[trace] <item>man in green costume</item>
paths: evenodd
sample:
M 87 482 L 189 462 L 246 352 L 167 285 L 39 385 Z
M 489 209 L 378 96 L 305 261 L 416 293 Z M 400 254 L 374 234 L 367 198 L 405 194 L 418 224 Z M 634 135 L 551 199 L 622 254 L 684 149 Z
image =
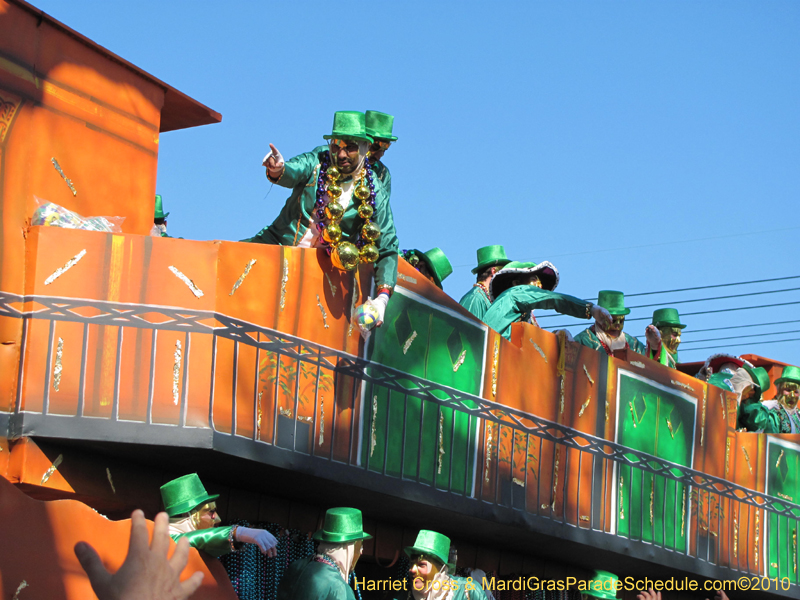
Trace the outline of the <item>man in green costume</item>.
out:
M 167 218 L 170 213 L 164 213 L 162 198 L 160 194 L 155 194 L 155 200 L 154 223 L 150 235 L 153 237 L 170 237 L 167 232 Z
M 511 338 L 511 325 L 515 322 L 530 321 L 538 326 L 532 312 L 535 308 L 552 309 L 563 314 L 585 319 L 593 317 L 602 322 L 611 318 L 604 308 L 574 297 L 554 292 L 559 280 L 558 272 L 554 265 L 546 261 L 539 263 L 514 261 L 509 263 L 493 277 L 490 287 L 490 291 L 495 300 L 485 314 L 483 322 L 507 339 Z
M 408 250 L 403 250 L 402 257 L 421 273 L 424 277 L 432 282 L 441 289 L 443 289 L 442 283 L 453 271 L 451 264 L 449 260 L 440 248 L 434 248 L 424 253 L 416 249 Z
M 477 266 L 471 272 L 477 275 L 476 282 L 472 287 L 461 299 L 458 303 L 480 319 L 483 320 L 486 312 L 491 305 L 492 301 L 489 288 L 493 276 L 504 266 L 511 262 L 507 257 L 503 245 L 492 245 L 477 249 Z
M 623 332 L 625 316 L 630 313 L 630 309 L 624 306 L 624 294 L 618 291 L 604 290 L 599 292 L 598 305 L 604 308 L 611 316 L 611 322 L 606 326 L 597 322 L 576 336 L 575 341 L 583 345 L 599 351 L 603 351 L 610 356 L 625 357 L 628 349 L 640 354 L 645 354 L 645 347 L 638 339 Z
M 800 413 L 797 406 L 800 395 L 800 368 L 793 366 L 785 366 L 780 378 L 776 380 L 777 395 L 775 400 L 742 402 L 740 417 L 748 431 L 754 431 L 770 433 L 800 433 Z
M 646 328 L 647 349 L 646 356 L 672 368 L 676 368 L 678 361 L 677 349 L 680 344 L 682 331 L 687 326 L 681 323 L 677 309 L 671 308 L 662 308 L 654 311 L 652 324 Z
M 219 495 L 208 495 L 197 474 L 195 473 L 180 477 L 161 486 L 161 495 L 169 520 L 169 533 L 176 542 L 181 538 L 187 538 L 191 546 L 214 557 L 219 557 L 236 550 L 243 543 L 257 544 L 262 553 L 270 557 L 276 556 L 277 540 L 268 531 L 238 526 L 216 527 L 220 520 L 217 514 L 215 501 Z
M 388 195 L 391 196 L 391 175 L 389 170 L 381 160 L 391 144 L 397 141 L 398 137 L 393 135 L 393 126 L 394 116 L 379 111 L 367 110 L 365 113 L 365 121 L 367 134 L 374 140 L 369 150 L 370 158 L 375 175 L 379 178 L 384 185 Z
M 449 559 L 450 539 L 442 534 L 427 530 L 420 530 L 413 546 L 404 549 L 411 562 L 409 573 L 411 581 L 408 592 L 404 597 L 409 600 L 486 600 L 486 595 L 481 585 L 481 581 L 459 577 L 450 574 Z
M 325 248 L 330 254 L 334 265 L 344 270 L 354 270 L 359 263 L 375 262 L 375 282 L 377 297 L 369 301 L 379 312 L 378 326 L 382 323 L 385 309 L 397 280 L 398 244 L 387 188 L 373 172 L 367 154 L 373 139 L 367 134 L 364 113 L 353 111 L 335 112 L 332 133 L 323 137 L 330 140 L 328 148 L 323 146 L 285 161 L 275 146 L 270 143 L 270 152 L 263 161 L 269 181 L 293 190 L 274 222 L 254 236 L 243 241 L 310 248 Z M 363 188 L 368 196 L 362 199 L 359 194 Z
M 719 353 L 709 357 L 697 375 L 698 379 L 705 380 L 708 384 L 716 386 L 737 395 L 737 428 L 742 429 L 749 429 L 746 420 L 745 408 L 752 404 L 760 404 L 760 399 L 771 388 L 771 382 L 767 371 L 762 367 L 755 367 L 750 363 L 742 358 L 724 353 Z
M 373 537 L 362 530 L 362 512 L 354 508 L 335 508 L 327 510 L 322 529 L 314 533 L 313 538 L 319 542 L 316 554 L 312 557 L 302 558 L 292 563 L 285 572 L 278 590 L 277 600 L 356 600 L 352 588 L 348 585 L 348 581 L 361 555 L 363 540 Z

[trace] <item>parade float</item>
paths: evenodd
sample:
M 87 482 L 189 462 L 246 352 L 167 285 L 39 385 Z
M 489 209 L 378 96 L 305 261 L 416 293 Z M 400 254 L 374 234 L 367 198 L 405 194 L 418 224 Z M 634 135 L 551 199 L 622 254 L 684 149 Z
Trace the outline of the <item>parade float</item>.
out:
M 197 598 L 274 598 L 276 583 L 290 559 L 307 552 L 322 515 L 331 505 L 361 508 L 369 534 L 359 575 L 377 580 L 402 576 L 402 551 L 422 528 L 434 528 L 452 537 L 460 569 L 479 568 L 500 581 L 520 574 L 544 579 L 587 578 L 598 568 L 626 577 L 773 580 L 770 591 L 738 592 L 736 598 L 767 595 L 797 597 L 799 590 L 797 531 L 800 524 L 800 437 L 736 432 L 736 396 L 636 354 L 623 361 L 568 342 L 529 324 L 515 324 L 509 341 L 487 327 L 403 261 L 384 324 L 365 340 L 350 317 L 373 290 L 370 266 L 348 274 L 335 269 L 324 251 L 226 241 L 200 241 L 151 237 L 160 134 L 222 120 L 218 114 L 20 0 L 0 0 L 0 429 L 0 510 L 4 543 L 0 547 L 0 586 L 4 598 L 87 598 L 90 587 L 71 550 L 76 540 L 90 541 L 110 569 L 120 566 L 126 550 L 129 512 L 140 507 L 151 520 L 162 507 L 159 486 L 177 476 L 197 471 L 217 500 L 223 521 L 270 525 L 280 539 L 279 556 L 250 566 L 226 562 L 234 587 L 221 563 L 192 550 L 187 573 L 201 568 L 207 574 Z M 30 221 L 45 201 L 82 215 L 124 216 L 118 232 L 81 231 Z M 776 379 L 782 364 L 751 356 Z M 234 574 L 258 572 L 258 590 Z M 364 598 L 384 597 L 365 588 Z

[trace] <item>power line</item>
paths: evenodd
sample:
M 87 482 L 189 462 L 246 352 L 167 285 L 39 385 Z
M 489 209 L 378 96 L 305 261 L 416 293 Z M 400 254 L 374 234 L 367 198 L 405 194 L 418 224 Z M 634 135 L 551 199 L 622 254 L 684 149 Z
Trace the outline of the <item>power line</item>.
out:
M 673 300 L 665 302 L 663 301 L 658 303 L 632 306 L 627 306 L 630 310 L 658 306 L 690 303 L 697 302 L 714 301 L 719 300 L 754 296 L 795 291 L 800 291 L 800 288 L 788 288 L 779 290 L 771 290 L 723 296 L 683 300 Z M 551 315 L 544 315 L 538 318 L 540 319 L 558 317 L 560 314 L 553 314 Z M 641 294 L 646 295 L 651 293 Z M 631 297 L 631 294 L 626 297 Z
M 742 339 L 748 338 L 761 337 L 773 335 L 778 335 L 796 333 L 800 333 L 800 330 L 790 330 L 792 331 L 775 332 L 756 334 L 740 336 L 732 336 L 716 338 L 712 338 L 699 340 L 688 340 L 682 343 L 681 345 L 685 344 L 707 342 L 723 340 Z
M 725 312 L 730 312 L 744 310 L 757 309 L 800 304 L 800 301 L 792 301 L 794 302 L 779 303 L 764 305 L 720 309 L 705 311 L 701 311 L 683 314 L 682 318 L 684 317 L 705 314 L 711 314 Z M 626 323 L 630 322 L 650 320 L 653 317 L 638 317 L 640 318 L 626 319 Z M 572 324 L 564 324 L 549 326 L 546 327 L 546 329 L 571 327 L 575 325 L 574 323 Z M 546 315 L 536 318 L 539 320 L 558 315 Z
M 776 322 L 756 324 L 740 325 L 721 327 L 716 328 L 698 329 L 690 329 L 691 333 L 695 333 L 713 331 L 727 330 L 745 328 L 760 327 L 785 324 L 800 323 L 800 320 L 790 320 L 788 321 Z
M 633 297 L 658 294 L 689 291 L 744 285 L 780 281 L 800 278 L 800 275 L 797 276 L 791 276 L 776 278 L 757 280 L 741 282 L 711 285 L 660 291 L 638 293 L 632 294 L 626 294 L 626 297 Z
M 682 317 L 705 314 L 709 314 L 745 310 L 757 309 L 800 304 L 800 301 L 792 301 L 794 302 L 778 303 L 774 304 L 732 308 L 711 310 L 707 311 L 701 311 L 690 313 L 685 313 Z M 649 320 L 653 317 L 639 317 L 641 318 L 627 319 L 626 322 Z
M 748 345 L 752 345 L 756 346 L 769 344 L 785 342 L 800 341 L 800 338 L 791 338 L 793 339 L 779 340 L 771 340 L 759 342 L 746 343 L 748 342 L 729 344 L 735 346 Z M 719 344 L 714 346 L 710 346 L 697 348 L 690 348 L 686 350 L 688 351 L 704 350 L 711 349 L 718 349 L 720 348 Z
M 789 289 L 763 291 L 741 294 L 730 295 L 717 297 L 671 301 L 666 303 L 671 305 L 697 302 L 712 301 L 726 299 L 754 296 L 795 291 L 799 291 L 800 288 L 787 288 Z M 665 302 L 658 302 L 660 303 L 632 306 L 627 308 L 634 309 L 645 308 L 657 306 L 663 306 Z

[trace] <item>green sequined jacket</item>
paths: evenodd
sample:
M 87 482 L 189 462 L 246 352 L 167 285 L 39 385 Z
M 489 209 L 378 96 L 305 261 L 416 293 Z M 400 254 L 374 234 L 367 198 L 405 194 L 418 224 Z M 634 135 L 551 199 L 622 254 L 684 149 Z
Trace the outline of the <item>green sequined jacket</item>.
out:
M 475 285 L 460 299 L 459 304 L 481 320 L 484 320 L 485 315 L 492 304 L 487 293 L 477 285 Z
M 291 563 L 281 579 L 278 591 L 277 600 L 355 600 L 353 590 L 344 580 L 338 569 L 326 563 L 314 561 L 314 557 L 306 557 Z
M 598 339 L 593 326 L 575 336 L 574 341 L 598 351 L 605 351 L 605 349 Z M 644 355 L 646 351 L 645 346 L 636 338 L 624 332 L 624 333 L 629 349 L 636 353 Z
M 310 152 L 304 153 L 286 161 L 284 172 L 275 183 L 293 190 L 276 220 L 253 237 L 241 241 L 291 246 L 295 246 L 300 241 L 312 222 L 312 215 L 316 201 L 317 177 L 324 154 L 328 151 L 328 146 L 321 146 Z M 376 196 L 375 216 L 373 220 L 380 228 L 381 234 L 376 243 L 379 253 L 379 258 L 375 265 L 375 279 L 376 287 L 387 286 L 394 288 L 397 278 L 399 244 L 396 233 L 390 202 L 390 195 L 377 173 L 374 181 Z M 340 223 L 343 233 L 343 239 L 354 243 L 364 221 L 357 215 L 357 203 L 353 202 L 347 209 Z
M 510 339 L 511 325 L 515 322 L 520 322 L 527 318 L 531 311 L 537 308 L 544 309 L 553 309 L 560 313 L 583 319 L 587 318 L 587 309 L 589 303 L 575 297 L 546 290 L 531 285 L 519 285 L 510 288 L 503 292 L 492 304 L 484 316 L 484 322 L 506 339 Z

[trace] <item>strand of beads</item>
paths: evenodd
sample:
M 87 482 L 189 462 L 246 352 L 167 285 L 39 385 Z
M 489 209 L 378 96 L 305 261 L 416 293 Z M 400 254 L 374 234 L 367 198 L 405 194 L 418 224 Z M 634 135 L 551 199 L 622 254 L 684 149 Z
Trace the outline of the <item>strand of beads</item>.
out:
M 375 193 L 372 167 L 369 161 L 365 161 L 364 169 L 354 191 L 355 197 L 362 202 L 358 209 L 359 216 L 365 220 L 355 244 L 341 239 L 343 234 L 340 223 L 344 215 L 344 208 L 340 202 L 343 191 L 339 183 L 341 175 L 337 167 L 330 165 L 330 154 L 326 153 L 320 166 L 317 185 L 315 212 L 318 221 L 317 226 L 321 234 L 323 245 L 327 250 L 335 267 L 347 271 L 355 270 L 360 262 L 374 263 L 379 257 L 379 252 L 374 244 L 380 234 L 380 229 L 371 219 L 375 213 Z
M 371 220 L 375 213 L 375 187 L 373 178 L 372 163 L 366 159 L 361 179 L 354 192 L 354 196 L 362 202 L 358 209 L 358 214 L 365 222 L 360 231 L 356 244 L 359 251 L 361 262 L 370 263 L 377 262 L 380 253 L 374 243 L 381 234 L 380 228 Z

